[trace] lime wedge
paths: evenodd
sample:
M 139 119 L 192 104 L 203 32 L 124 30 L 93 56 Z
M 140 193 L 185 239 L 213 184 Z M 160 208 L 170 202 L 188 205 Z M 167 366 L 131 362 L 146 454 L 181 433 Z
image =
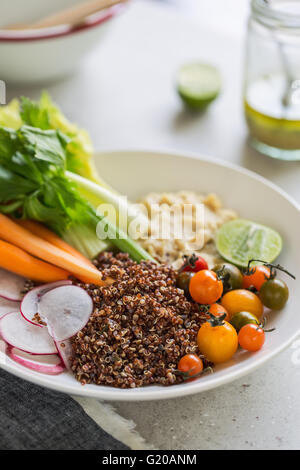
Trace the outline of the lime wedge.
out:
M 250 259 L 260 259 L 267 262 L 272 262 L 280 254 L 282 247 L 282 239 L 278 232 L 266 226 L 252 222 L 253 221 L 242 219 L 236 219 L 222 225 L 217 233 L 216 242 L 216 246 L 219 253 L 223 258 L 236 265 L 242 267 L 246 267 Z
M 197 63 L 185 64 L 179 69 L 177 79 L 177 89 L 180 96 L 186 105 L 191 108 L 200 110 L 204 108 L 216 98 L 220 92 L 221 86 L 221 77 L 217 68 L 209 64 Z

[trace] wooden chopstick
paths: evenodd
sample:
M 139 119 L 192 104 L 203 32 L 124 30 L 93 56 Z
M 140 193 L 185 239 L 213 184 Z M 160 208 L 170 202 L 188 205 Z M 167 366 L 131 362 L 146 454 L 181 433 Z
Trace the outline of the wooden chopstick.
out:
M 26 24 L 10 25 L 2 29 L 38 29 L 45 28 L 67 24 L 70 25 L 76 25 L 82 23 L 85 19 L 87 17 L 100 11 L 118 4 L 127 2 L 129 0 L 90 0 L 92 1 L 85 2 L 77 6 L 65 9 L 57 13 L 52 14 L 48 16 L 30 24 Z

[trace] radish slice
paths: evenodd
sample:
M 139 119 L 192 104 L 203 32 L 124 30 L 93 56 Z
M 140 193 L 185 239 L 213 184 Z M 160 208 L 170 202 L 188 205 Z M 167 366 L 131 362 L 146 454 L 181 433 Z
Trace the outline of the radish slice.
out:
M 57 349 L 58 354 L 60 357 L 62 362 L 69 371 L 71 368 L 71 361 L 74 354 L 73 347 L 72 349 L 71 341 L 68 339 L 61 342 L 62 341 L 55 342 Z
M 22 352 L 17 350 L 18 349 L 8 346 L 7 349 L 7 353 L 10 358 L 19 364 L 29 369 L 42 373 L 50 375 L 57 375 L 62 373 L 66 369 L 61 361 L 57 364 L 46 364 L 40 363 L 33 359 L 29 358 L 29 359 L 22 356 Z
M 25 284 L 25 280 L 24 278 L 4 269 L 0 268 L 0 297 L 9 300 L 18 302 L 23 298 L 21 293 L 23 289 Z
M 43 365 L 50 366 L 61 364 L 61 359 L 58 354 L 44 355 L 39 355 L 28 353 L 12 346 L 6 344 L 6 348 L 8 348 L 12 349 L 15 354 L 20 357 L 24 359 L 30 360 L 30 361 L 39 363 Z
M 33 320 L 34 315 L 38 312 L 38 304 L 41 297 L 47 292 L 58 287 L 66 285 L 72 285 L 72 280 L 64 280 L 42 285 L 32 289 L 25 295 L 21 303 L 20 309 L 21 313 L 25 320 L 37 326 L 42 327 L 42 325 L 37 322 Z
M 8 313 L 15 311 L 20 307 L 20 303 L 14 302 L 16 301 L 12 301 L 2 298 L 0 298 L 0 318 Z
M 77 286 L 70 285 L 68 286 L 64 286 L 53 289 L 42 296 L 39 303 L 39 313 L 42 319 L 46 321 L 50 335 L 58 342 L 72 337 L 86 325 L 93 310 L 93 301 L 87 292 L 83 289 Z
M 6 314 L 0 320 L 0 332 L 3 339 L 10 345 L 28 353 L 42 355 L 57 354 L 57 350 L 54 342 L 46 328 L 39 328 L 34 325 L 32 325 L 22 317 L 19 311 Z

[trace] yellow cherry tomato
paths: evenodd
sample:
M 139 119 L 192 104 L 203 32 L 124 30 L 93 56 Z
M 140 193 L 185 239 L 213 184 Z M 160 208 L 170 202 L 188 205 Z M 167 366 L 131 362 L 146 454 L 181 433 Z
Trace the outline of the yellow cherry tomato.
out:
M 249 312 L 253 314 L 258 318 L 262 317 L 263 311 L 263 305 L 261 301 L 257 295 L 250 291 L 245 289 L 238 289 L 236 290 L 230 291 L 224 295 L 221 301 L 221 305 L 226 309 L 230 317 L 230 318 L 236 313 L 240 312 L 245 311 Z
M 238 347 L 238 338 L 236 330 L 228 322 L 224 321 L 221 325 L 216 326 L 212 326 L 210 322 L 205 322 L 198 331 L 197 340 L 199 351 L 210 361 L 216 364 L 225 362 L 231 359 Z

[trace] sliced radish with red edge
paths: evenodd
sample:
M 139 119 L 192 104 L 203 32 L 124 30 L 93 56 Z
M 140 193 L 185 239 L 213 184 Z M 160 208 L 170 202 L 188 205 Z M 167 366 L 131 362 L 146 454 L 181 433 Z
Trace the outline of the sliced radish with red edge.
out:
M 0 333 L 3 339 L 11 346 L 32 354 L 41 355 L 57 354 L 57 350 L 54 342 L 46 328 L 40 328 L 27 322 L 18 311 L 7 314 L 0 319 Z
M 34 371 L 45 374 L 52 375 L 56 375 L 60 374 L 64 372 L 65 368 L 64 364 L 60 361 L 56 364 L 48 364 L 37 361 L 37 356 L 30 357 L 24 357 L 24 354 L 16 348 L 11 347 L 13 346 L 7 346 L 7 352 L 8 356 L 14 361 L 23 366 Z
M 67 339 L 67 340 L 55 342 L 57 349 L 58 354 L 60 357 L 62 362 L 69 371 L 71 368 L 71 363 L 74 353 L 70 339 Z
M 22 297 L 22 293 L 21 293 L 24 288 L 25 282 L 24 278 L 4 269 L 0 268 L 0 297 L 8 300 L 17 302 L 21 301 Z
M 47 324 L 50 335 L 58 342 L 71 338 L 86 325 L 93 310 L 93 301 L 87 292 L 78 286 L 68 285 L 66 286 L 58 287 L 47 292 L 40 298 L 38 309 L 39 314 L 41 317 Z
M 72 285 L 72 280 L 64 280 L 42 285 L 32 289 L 25 295 L 21 303 L 20 309 L 21 313 L 25 320 L 40 327 L 44 326 L 38 323 L 38 322 L 33 320 L 34 315 L 38 312 L 38 305 L 41 298 L 44 294 L 51 290 L 61 286 L 68 285 Z

